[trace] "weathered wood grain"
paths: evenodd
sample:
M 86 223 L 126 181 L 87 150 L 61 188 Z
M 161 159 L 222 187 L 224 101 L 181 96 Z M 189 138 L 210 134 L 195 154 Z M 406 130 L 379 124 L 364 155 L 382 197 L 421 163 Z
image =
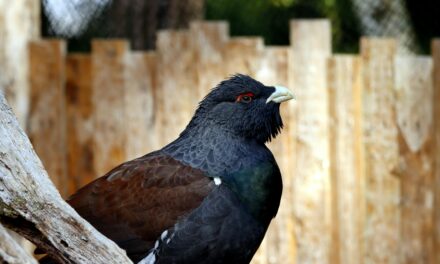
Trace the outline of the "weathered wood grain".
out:
M 330 121 L 329 125 L 330 139 L 330 170 L 332 194 L 332 238 L 331 263 L 338 263 L 345 264 L 358 263 L 362 255 L 362 230 L 361 219 L 363 215 L 362 208 L 364 174 L 363 170 L 362 131 L 361 76 L 361 61 L 359 57 L 350 55 L 335 55 L 328 60 L 328 68 L 329 109 Z
M 161 146 L 166 144 L 177 138 L 180 132 L 186 127 L 194 113 L 200 99 L 198 95 L 198 88 L 196 79 L 194 51 L 192 47 L 191 37 L 188 31 L 179 31 L 168 30 L 158 32 L 157 41 L 158 63 L 156 100 L 158 107 L 156 122 L 156 129 L 158 129 L 159 141 Z
M 66 80 L 65 93 L 66 115 L 67 164 L 68 184 L 68 193 L 72 194 L 81 187 L 90 182 L 98 176 L 95 170 L 93 146 L 94 131 L 93 114 L 94 109 L 93 104 L 91 66 L 91 56 L 83 54 L 68 54 L 66 64 Z
M 125 119 L 126 125 L 125 132 L 127 136 L 126 141 L 126 151 L 127 159 L 133 159 L 146 154 L 154 150 L 158 147 L 155 140 L 158 136 L 154 125 L 155 110 L 154 93 L 154 75 L 156 59 L 156 54 L 152 52 L 133 52 L 129 57 L 129 62 L 127 65 L 128 74 L 126 87 L 124 91 Z
M 433 148 L 433 134 L 432 125 L 433 121 L 432 100 L 433 95 L 432 76 L 432 59 L 428 57 L 395 57 L 395 82 L 397 95 L 396 106 L 397 122 L 399 129 L 399 162 L 396 173 L 401 180 L 400 204 L 401 210 L 401 236 L 399 248 L 401 255 L 398 263 L 434 263 L 434 252 L 432 235 L 433 227 L 433 215 L 434 211 L 433 204 L 434 195 L 433 182 Z
M 254 77 L 260 67 L 260 62 L 264 48 L 264 43 L 262 37 L 234 37 L 229 40 L 225 45 L 223 52 L 224 66 L 226 77 L 239 73 L 249 75 Z
M 440 251 L 437 249 L 440 249 L 440 205 L 440 39 L 433 40 L 431 45 L 433 62 L 433 96 L 432 100 L 433 104 L 433 122 L 434 134 L 433 141 L 434 139 L 433 149 L 434 149 L 432 154 L 434 158 L 433 164 L 434 168 L 434 177 L 433 181 L 434 195 L 434 227 L 432 231 L 434 243 L 433 244 L 434 249 L 435 259 L 434 263 L 440 263 Z
M 13 264 L 37 264 L 36 259 L 30 255 L 30 253 L 25 250 L 10 234 L 8 230 L 6 229 L 0 224 L 0 262 L 4 263 Z
M 11 109 L 6 103 L 4 96 L 0 93 L 0 222 L 30 240 L 51 254 L 61 263 L 131 263 L 125 253 L 112 242 L 99 233 L 88 223 L 84 220 L 69 206 L 63 200 L 48 176 L 41 162 L 34 151 L 30 142 L 14 116 Z
M 4 91 L 6 98 L 13 109 L 21 125 L 26 129 L 30 98 L 29 95 L 29 75 L 32 74 L 29 63 L 29 55 L 28 42 L 40 40 L 40 32 L 41 28 L 40 21 L 40 11 L 41 3 L 37 0 L 24 0 L 20 1 L 0 1 L 0 90 Z
M 273 140 L 268 145 L 274 155 L 279 166 L 283 177 L 283 192 L 280 207 L 277 215 L 270 226 L 266 236 L 266 248 L 265 257 L 267 263 L 292 263 L 295 258 L 295 246 L 293 208 L 292 204 L 293 196 L 292 181 L 293 183 L 293 174 L 291 165 L 295 156 L 292 147 L 291 127 L 295 121 L 293 119 L 296 102 L 293 100 L 281 104 L 280 109 L 284 125 L 282 132 Z M 290 50 L 288 47 L 266 47 L 263 52 L 259 61 L 260 65 L 255 74 L 255 78 L 268 86 L 280 85 L 288 87 L 289 54 Z
M 28 123 L 28 134 L 35 149 L 42 161 L 52 180 L 62 195 L 67 196 L 66 142 L 65 131 L 66 127 L 64 94 L 65 76 L 65 55 L 66 51 L 65 42 L 60 40 L 45 40 L 41 41 L 31 42 L 29 46 L 29 57 L 30 69 L 32 73 L 30 76 L 30 107 Z
M 388 39 L 372 39 L 362 38 L 361 43 L 361 52 L 363 67 L 363 125 L 365 156 L 365 215 L 363 231 L 363 255 L 362 262 L 367 263 L 398 263 L 399 259 L 400 232 L 401 228 L 400 209 L 400 180 L 395 173 L 398 164 L 399 154 L 398 131 L 395 108 L 396 100 L 394 84 L 394 63 L 396 44 L 394 40 Z
M 206 94 L 222 80 L 227 77 L 224 65 L 223 50 L 226 44 L 229 40 L 229 25 L 225 22 L 215 22 L 195 21 L 190 24 L 190 32 L 192 44 L 195 53 L 196 73 L 197 77 L 199 98 L 203 98 Z
M 128 42 L 121 40 L 94 40 L 92 43 L 92 96 L 94 129 L 93 146 L 94 158 L 93 160 L 95 169 L 98 175 L 102 175 L 127 159 L 126 146 L 127 142 L 126 123 L 126 116 L 124 94 L 127 87 L 127 60 L 129 55 L 128 46 Z
M 295 219 L 295 232 L 297 248 L 297 263 L 305 264 L 310 263 L 329 263 L 331 223 L 331 203 L 329 169 L 328 96 L 327 83 L 327 59 L 331 54 L 330 23 L 326 20 L 294 20 L 290 22 L 291 57 L 289 64 L 289 87 L 295 91 L 297 98 L 296 124 L 293 133 L 295 142 L 294 143 L 295 157 L 292 170 L 294 175 L 293 190 L 294 215 Z

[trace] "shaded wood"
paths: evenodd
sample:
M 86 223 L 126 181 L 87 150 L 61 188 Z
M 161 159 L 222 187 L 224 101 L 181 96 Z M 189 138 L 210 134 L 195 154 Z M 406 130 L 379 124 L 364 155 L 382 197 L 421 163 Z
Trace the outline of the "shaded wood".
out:
M 329 263 L 331 235 L 331 206 L 329 166 L 328 103 L 328 94 L 326 80 L 327 59 L 330 55 L 331 50 L 330 25 L 328 20 L 293 20 L 290 24 L 291 56 L 289 63 L 289 88 L 294 90 L 297 96 L 296 124 L 293 131 L 295 156 L 292 169 L 294 174 L 293 191 L 293 196 L 295 224 L 295 233 L 297 246 L 296 263 Z
M 362 38 L 361 43 L 361 52 L 363 67 L 363 114 L 364 126 L 363 126 L 365 154 L 365 214 L 363 230 L 363 255 L 362 260 L 366 263 L 399 263 L 399 246 L 401 225 L 400 224 L 400 180 L 395 174 L 398 163 L 399 154 L 398 135 L 395 108 L 396 99 L 394 85 L 394 63 L 396 44 L 394 40 L 388 39 Z
M 7 229 L 5 229 L 0 223 L 0 262 L 4 263 L 15 264 L 35 264 L 38 262 L 11 236 Z
M 31 42 L 29 46 L 30 66 L 31 73 L 30 78 L 30 107 L 28 125 L 28 135 L 36 151 L 41 159 L 53 182 L 63 196 L 67 196 L 67 169 L 66 165 L 65 108 L 64 94 L 65 76 L 65 42 L 60 40 L 45 40 L 43 41 Z
M 127 142 L 126 125 L 126 117 L 124 96 L 127 85 L 127 69 L 126 65 L 129 54 L 128 47 L 128 42 L 121 40 L 96 40 L 92 42 L 92 97 L 94 126 L 93 141 L 94 165 L 97 175 L 102 175 L 114 167 L 125 161 L 127 157 L 125 147 Z
M 0 93 L 0 222 L 30 240 L 50 254 L 61 263 L 131 263 L 126 254 L 112 242 L 99 233 L 88 223 L 84 220 L 63 200 L 48 176 L 41 162 L 34 151 L 29 140 L 19 125 L 4 97 Z
M 329 105 L 330 122 L 329 126 L 330 138 L 330 170 L 332 194 L 332 239 L 331 262 L 345 264 L 358 263 L 361 257 L 362 230 L 361 221 L 362 213 L 361 208 L 362 200 L 363 163 L 362 142 L 361 70 L 361 61 L 359 57 L 346 55 L 336 55 L 328 60 L 328 73 Z
M 90 182 L 97 176 L 94 166 L 93 137 L 94 132 L 93 115 L 93 110 L 91 68 L 91 56 L 82 54 L 68 54 L 66 64 L 66 85 L 65 89 L 66 93 L 65 99 L 66 103 L 67 159 L 69 187 L 68 193 L 72 194 L 81 187 Z
M 432 100 L 433 104 L 433 126 L 434 130 L 433 145 L 433 159 L 434 173 L 433 177 L 434 201 L 434 229 L 432 233 L 434 242 L 433 244 L 434 252 L 434 263 L 440 263 L 440 251 L 438 250 L 440 247 L 440 177 L 440 39 L 433 40 L 431 45 L 433 62 L 433 96 Z
M 432 60 L 428 57 L 395 57 L 395 75 L 397 96 L 396 105 L 397 122 L 399 127 L 399 164 L 396 172 L 401 180 L 400 206 L 401 210 L 401 238 L 399 247 L 401 255 L 398 263 L 435 263 L 433 256 L 434 252 L 432 236 L 433 224 L 433 198 L 434 200 L 432 157 L 432 131 L 432 99 L 433 94 L 432 83 Z

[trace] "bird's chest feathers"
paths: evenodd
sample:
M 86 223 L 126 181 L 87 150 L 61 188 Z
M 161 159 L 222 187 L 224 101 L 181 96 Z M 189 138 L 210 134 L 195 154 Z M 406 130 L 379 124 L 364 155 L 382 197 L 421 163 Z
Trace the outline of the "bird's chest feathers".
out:
M 191 140 L 185 139 L 181 140 L 165 148 L 166 152 L 175 158 L 185 163 L 202 170 L 213 179 L 217 179 L 215 183 L 218 184 L 219 180 L 236 194 L 244 207 L 248 209 L 253 216 L 259 219 L 270 220 L 276 214 L 279 204 L 282 188 L 281 176 L 275 160 L 271 152 L 264 145 L 254 142 L 250 142 L 231 136 L 228 137 L 224 136 L 220 141 L 217 137 L 206 136 L 202 138 L 193 137 Z
M 224 184 L 228 187 L 237 195 L 243 206 L 247 208 L 254 217 L 266 221 L 270 221 L 275 215 L 278 208 L 281 195 L 282 187 L 281 179 L 277 165 L 271 162 L 267 161 L 243 168 L 230 174 L 225 175 L 222 179 L 222 184 Z

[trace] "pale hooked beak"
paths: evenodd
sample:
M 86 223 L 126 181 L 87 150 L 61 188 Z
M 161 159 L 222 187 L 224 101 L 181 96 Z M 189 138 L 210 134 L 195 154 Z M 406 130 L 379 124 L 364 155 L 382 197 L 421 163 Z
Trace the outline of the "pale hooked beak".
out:
M 266 101 L 266 104 L 272 101 L 272 102 L 279 103 L 290 100 L 295 98 L 293 93 L 288 89 L 282 86 L 274 86 L 275 90 L 269 97 Z

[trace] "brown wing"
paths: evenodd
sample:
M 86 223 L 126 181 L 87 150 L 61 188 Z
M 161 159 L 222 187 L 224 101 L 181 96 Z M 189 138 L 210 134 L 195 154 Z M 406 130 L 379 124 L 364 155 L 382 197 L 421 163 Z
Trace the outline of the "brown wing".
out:
M 121 247 L 127 250 L 127 254 L 132 256 L 145 253 L 153 246 L 155 241 L 163 231 L 171 227 L 181 218 L 200 205 L 202 201 L 214 187 L 212 180 L 199 170 L 183 164 L 171 157 L 158 154 L 152 154 L 125 163 L 117 167 L 105 175 L 82 188 L 68 200 L 71 206 L 76 209 L 79 214 L 88 221 L 103 234 L 114 241 Z

